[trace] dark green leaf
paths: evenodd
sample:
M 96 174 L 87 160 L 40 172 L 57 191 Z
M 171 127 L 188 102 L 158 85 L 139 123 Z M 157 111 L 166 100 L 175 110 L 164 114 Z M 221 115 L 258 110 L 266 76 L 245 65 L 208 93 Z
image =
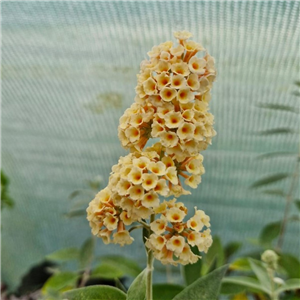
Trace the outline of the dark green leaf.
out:
M 298 108 L 293 107 L 288 105 L 279 104 L 275 104 L 269 103 L 271 104 L 264 103 L 262 103 L 258 105 L 259 107 L 264 108 L 276 110 L 292 112 L 296 113 L 300 113 L 299 112 Z
M 255 182 L 250 186 L 253 188 L 255 188 L 266 185 L 282 180 L 290 176 L 290 174 L 286 173 L 281 173 L 277 174 L 265 177 Z
M 249 261 L 251 268 L 257 277 L 260 283 L 265 289 L 266 290 L 268 290 L 268 293 L 271 293 L 272 287 L 271 281 L 266 269 L 263 264 L 263 263 L 257 260 L 251 259 L 249 259 Z
M 242 246 L 242 243 L 240 242 L 231 242 L 227 244 L 224 250 L 226 259 L 228 259 L 237 252 L 239 251 Z
M 91 275 L 93 278 L 97 277 L 107 279 L 113 279 L 122 277 L 124 274 L 125 273 L 115 266 L 107 263 L 103 263 L 98 266 L 92 271 Z
M 297 132 L 293 129 L 289 128 L 274 128 L 276 129 L 271 129 L 258 132 L 258 134 L 263 135 L 269 135 L 282 134 L 286 134 L 295 133 Z
M 171 284 L 154 284 L 153 287 L 153 300 L 171 300 L 185 288 L 182 286 Z
M 242 285 L 239 285 L 234 283 L 226 282 L 222 282 L 220 293 L 223 294 L 231 294 L 235 295 L 244 292 L 246 289 L 246 287 Z M 231 278 L 230 276 L 229 278 Z
M 130 259 L 123 256 L 113 255 L 108 255 L 106 256 L 102 256 L 98 258 L 104 263 L 106 263 L 117 268 L 125 274 L 134 277 L 138 276 L 142 271 L 142 270 L 135 260 Z
M 287 152 L 281 151 L 283 152 L 275 152 L 265 153 L 263 154 L 258 156 L 257 158 L 262 159 L 267 158 L 271 158 L 281 156 L 295 156 L 298 154 L 294 152 Z
M 189 285 L 195 281 L 200 277 L 201 273 L 202 260 L 200 258 L 196 263 L 192 264 L 188 264 L 182 267 L 183 273 L 184 278 L 187 285 Z M 199 251 L 197 247 L 191 247 L 192 252 L 197 255 L 200 255 Z
M 222 280 L 222 284 L 226 283 L 227 284 L 237 285 L 239 287 L 245 287 L 247 290 L 260 292 L 264 292 L 268 293 L 268 290 L 260 284 L 258 280 L 254 278 L 242 276 L 230 276 L 232 277 L 227 277 Z
M 62 262 L 71 260 L 75 260 L 79 258 L 79 250 L 76 248 L 70 247 L 72 248 L 66 248 L 58 250 L 46 256 L 46 259 L 51 260 L 49 261 Z
M 291 279 L 292 278 L 300 278 L 300 262 L 297 258 L 290 254 L 284 253 L 286 254 L 281 254 L 280 257 L 279 262 L 278 262 L 281 267 L 283 267 Z
M 224 263 L 224 255 L 225 257 L 223 246 L 222 246 L 220 238 L 217 236 L 216 235 L 213 239 L 213 243 L 211 247 L 209 249 L 207 253 L 203 258 L 203 268 L 202 273 L 203 275 L 207 273 L 212 265 L 213 265 L 215 261 L 216 265 L 215 267 L 221 267 Z
M 275 291 L 278 295 L 279 294 L 285 291 L 291 291 L 295 290 L 300 289 L 300 279 L 296 278 L 298 279 L 292 278 L 294 279 L 290 279 L 286 280 L 284 284 Z
M 9 197 L 6 193 L 3 195 L 1 195 L 1 208 L 6 207 L 10 208 L 14 207 L 14 202 L 11 197 Z
M 142 271 L 133 282 L 129 288 L 128 291 L 127 296 L 127 300 L 135 300 L 139 299 L 140 300 L 144 300 L 146 296 L 146 283 L 147 269 L 146 269 Z
M 292 94 L 296 96 L 300 97 L 300 92 L 298 91 L 294 91 Z
M 91 264 L 93 258 L 95 246 L 95 240 L 92 236 L 91 238 L 87 239 L 80 249 L 80 257 L 79 255 L 80 261 L 80 268 L 84 269 Z
M 59 291 L 63 289 L 70 288 L 74 288 L 76 284 L 78 278 L 78 274 L 70 272 L 63 272 L 52 275 L 48 280 L 47 280 L 42 289 L 42 292 L 45 294 L 52 291 Z
M 248 258 L 242 258 L 244 257 L 236 259 L 233 263 L 230 264 L 229 268 L 230 270 L 245 271 L 250 271 L 251 269 L 250 264 L 248 260 Z
M 201 300 L 216 300 L 218 296 L 220 287 L 221 285 L 221 281 L 228 267 L 227 265 L 215 270 L 207 275 L 198 279 L 173 298 L 173 300 L 190 300 L 194 299 Z
M 102 285 L 100 286 L 90 286 L 88 287 L 71 290 L 63 294 L 63 299 L 70 300 L 126 300 L 126 294 L 120 290 L 116 288 L 109 286 Z
M 273 189 L 271 190 L 267 190 L 261 191 L 264 193 L 270 195 L 285 197 L 285 194 L 282 190 L 278 189 Z
M 295 81 L 295 85 L 299 87 L 300 87 L 300 81 Z
M 296 199 L 298 200 L 294 200 L 294 202 L 299 211 L 300 211 L 300 200 Z
M 273 240 L 279 236 L 281 227 L 281 221 L 277 222 L 276 222 L 268 224 L 261 230 L 259 240 L 260 238 L 260 243 L 263 245 L 267 245 L 271 244 Z

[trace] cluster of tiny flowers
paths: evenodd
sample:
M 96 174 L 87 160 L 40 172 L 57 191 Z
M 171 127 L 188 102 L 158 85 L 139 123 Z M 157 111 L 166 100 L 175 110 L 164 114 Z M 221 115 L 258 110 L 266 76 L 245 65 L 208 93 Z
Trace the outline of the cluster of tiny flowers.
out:
M 167 198 L 171 196 L 179 197 L 191 193 L 183 188 L 183 184 L 196 189 L 205 171 L 203 164 L 203 157 L 200 153 L 211 143 L 211 139 L 216 133 L 213 128 L 214 118 L 209 111 L 210 91 L 216 75 L 214 60 L 201 45 L 189 40 L 191 34 L 185 30 L 174 34 L 179 42 L 177 46 L 170 42 L 166 42 L 154 47 L 147 53 L 150 59 L 142 62 L 137 84 L 135 101 L 119 120 L 118 135 L 123 147 L 130 150 L 130 154 L 119 159 L 118 164 L 113 166 L 107 187 L 100 191 L 90 203 L 87 209 L 87 218 L 94 234 L 103 239 L 104 243 L 114 243 L 122 246 L 134 242 L 129 232 L 137 226 L 130 227 L 137 221 L 147 227 L 150 232 L 145 244 L 147 248 L 153 251 L 154 257 L 164 264 L 185 264 L 194 263 L 200 258 L 191 251 L 190 247 L 195 246 L 205 254 L 212 243 L 209 218 L 203 211 L 196 208 L 194 216 L 184 223 L 188 211 L 184 204 L 173 199 L 161 201 L 160 197 Z M 145 147 L 150 138 L 155 138 L 159 141 L 151 147 Z M 144 223 L 151 218 L 151 223 Z
M 174 35 L 180 42 L 175 47 L 171 41 L 163 43 L 154 47 L 148 53 L 150 59 L 142 62 L 140 72 L 137 76 L 138 80 L 136 91 L 135 103 L 128 109 L 120 119 L 119 130 L 119 136 L 122 146 L 133 151 L 141 151 L 146 144 L 149 138 L 158 138 L 161 144 L 166 147 L 168 154 L 173 154 L 177 160 L 181 161 L 206 149 L 212 138 L 216 133 L 213 127 L 214 120 L 213 115 L 209 112 L 210 90 L 216 75 L 213 59 L 200 44 L 188 40 L 191 34 L 184 32 L 178 32 Z M 202 57 L 196 57 L 198 51 Z
M 176 265 L 179 263 L 184 265 L 197 262 L 197 260 L 202 257 L 196 255 L 191 251 L 190 246 L 197 246 L 200 252 L 204 252 L 206 253 L 212 242 L 210 227 L 210 218 L 203 212 L 205 211 L 195 209 L 195 214 L 186 222 L 182 221 L 187 214 L 187 209 L 182 202 L 176 202 L 176 199 L 168 201 L 164 201 L 160 206 L 155 209 L 155 214 L 161 214 L 161 216 L 150 224 L 150 227 L 153 233 L 150 236 L 146 242 L 146 246 L 153 251 L 155 258 L 159 260 L 164 264 L 171 264 Z
M 93 233 L 103 238 L 105 243 L 115 242 L 122 245 L 131 243 L 133 240 L 125 228 L 134 222 L 149 218 L 160 204 L 159 196 L 168 197 L 174 195 L 191 194 L 182 188 L 180 181 L 181 177 L 185 178 L 185 184 L 195 188 L 200 181 L 201 177 L 204 172 L 204 168 L 202 164 L 202 154 L 190 159 L 186 159 L 183 163 L 175 165 L 175 163 L 170 156 L 159 156 L 161 152 L 154 151 L 160 145 L 157 144 L 143 152 L 135 152 L 120 158 L 118 164 L 113 166 L 109 182 L 107 187 L 100 191 L 90 203 L 87 210 L 88 214 L 88 218 Z M 120 239 L 120 230 L 122 234 Z

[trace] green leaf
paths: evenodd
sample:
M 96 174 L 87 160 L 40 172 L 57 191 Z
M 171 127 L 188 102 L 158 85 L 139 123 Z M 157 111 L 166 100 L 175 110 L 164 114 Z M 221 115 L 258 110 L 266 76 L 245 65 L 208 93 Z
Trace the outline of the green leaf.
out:
M 271 129 L 258 132 L 259 135 L 270 135 L 281 134 L 285 134 L 296 133 L 296 131 L 290 128 L 274 128 L 276 129 Z
M 265 153 L 261 155 L 260 155 L 256 158 L 262 159 L 267 158 L 271 158 L 281 156 L 295 156 L 298 154 L 294 152 L 287 152 L 283 151 L 281 152 L 275 152 Z
M 189 285 L 198 279 L 201 275 L 202 260 L 200 258 L 196 263 L 192 264 L 188 264 L 182 267 L 183 275 L 184 278 L 187 285 Z M 191 247 L 192 252 L 197 255 L 200 255 L 200 253 L 197 247 L 195 246 L 196 247 Z
M 230 270 L 243 271 L 250 271 L 251 269 L 250 264 L 248 260 L 248 258 L 243 258 L 243 257 L 241 258 L 237 258 L 234 262 L 230 264 L 229 268 Z
M 300 81 L 296 81 L 294 82 L 296 86 L 300 87 Z
M 224 250 L 226 259 L 228 259 L 237 252 L 239 251 L 242 246 L 242 243 L 240 242 L 231 242 L 226 245 Z
M 268 224 L 261 230 L 259 238 L 262 245 L 267 245 L 271 244 L 273 240 L 279 236 L 281 228 L 281 221 L 277 222 L 275 222 Z
M 182 286 L 171 284 L 154 284 L 153 287 L 153 300 L 171 300 L 185 288 Z
M 71 260 L 75 260 L 79 258 L 79 251 L 77 248 L 71 247 L 70 248 L 66 248 L 58 250 L 46 256 L 46 259 L 51 261 L 60 262 L 70 261 Z
M 279 264 L 286 272 L 289 276 L 291 278 L 300 278 L 300 261 L 294 256 L 290 254 L 285 253 L 280 255 Z
M 300 211 L 300 200 L 296 199 L 298 200 L 294 200 L 294 202 L 299 211 Z
M 131 285 L 128 290 L 127 296 L 127 300 L 135 300 L 139 299 L 140 300 L 144 300 L 146 296 L 146 283 L 147 269 L 144 269 L 136 278 Z
M 189 300 L 193 299 L 202 300 L 216 300 L 218 296 L 220 287 L 221 285 L 221 281 L 228 267 L 227 265 L 215 270 L 207 275 L 198 279 L 173 298 L 173 300 Z
M 285 291 L 290 291 L 300 289 L 300 279 L 296 278 L 298 279 L 292 278 L 294 279 L 290 279 L 286 280 L 284 284 L 275 291 L 278 295 L 279 294 Z
M 98 258 L 104 263 L 106 263 L 117 268 L 125 274 L 134 277 L 138 276 L 142 271 L 142 270 L 138 264 L 132 259 L 123 256 L 113 255 L 109 255 L 105 256 L 102 256 Z
M 277 174 L 265 177 L 259 180 L 254 182 L 251 186 L 251 188 L 255 188 L 266 185 L 282 180 L 290 176 L 290 174 L 286 173 L 280 173 L 278 174 Z
M 226 282 L 222 281 L 221 290 L 220 289 L 220 294 L 224 294 L 228 295 L 232 294 L 235 295 L 244 292 L 246 289 L 246 287 L 242 285 L 239 285 L 234 283 Z M 230 276 L 229 278 L 231 278 Z
M 267 271 L 262 262 L 249 258 L 249 261 L 251 268 L 257 277 L 261 285 L 267 290 L 268 290 L 268 293 L 271 293 L 272 286 L 269 275 L 268 275 Z
M 298 91 L 294 91 L 292 94 L 298 97 L 300 97 L 300 92 Z
M 124 274 L 125 273 L 118 268 L 117 267 L 107 263 L 103 263 L 98 266 L 92 271 L 91 275 L 93 278 L 98 277 L 106 279 L 113 279 L 122 277 Z
M 95 246 L 95 240 L 92 236 L 91 238 L 87 239 L 80 249 L 79 260 L 80 258 L 80 268 L 84 269 L 92 263 L 93 258 Z
M 231 284 L 236 285 L 240 287 L 244 287 L 248 289 L 247 290 L 258 292 L 263 292 L 267 293 L 269 292 L 266 288 L 261 285 L 257 279 L 249 277 L 241 276 L 229 276 L 231 277 L 227 277 L 222 280 L 222 284 L 226 283 L 227 284 Z
M 259 107 L 264 108 L 276 110 L 292 112 L 297 113 L 299 113 L 299 110 L 296 108 L 292 106 L 280 104 L 275 104 L 269 103 L 271 104 L 265 103 L 262 103 L 258 104 Z
M 42 293 L 47 294 L 48 292 L 55 291 L 60 291 L 62 290 L 74 288 L 76 284 L 78 278 L 78 274 L 70 272 L 63 272 L 52 275 L 48 280 L 47 280 L 42 289 Z
M 267 190 L 261 191 L 264 193 L 270 195 L 285 197 L 285 192 L 284 194 L 283 190 L 277 189 L 273 189 L 271 190 Z
M 224 258 L 225 256 L 223 246 L 222 246 L 220 238 L 218 236 L 214 236 L 216 237 L 213 237 L 213 243 L 211 247 L 209 249 L 207 253 L 203 258 L 203 262 L 202 273 L 204 276 L 210 270 L 212 266 L 215 267 L 221 267 L 224 263 Z
M 63 294 L 63 299 L 70 300 L 126 300 L 126 294 L 120 290 L 116 288 L 109 286 L 102 285 L 100 286 L 92 286 L 71 290 Z

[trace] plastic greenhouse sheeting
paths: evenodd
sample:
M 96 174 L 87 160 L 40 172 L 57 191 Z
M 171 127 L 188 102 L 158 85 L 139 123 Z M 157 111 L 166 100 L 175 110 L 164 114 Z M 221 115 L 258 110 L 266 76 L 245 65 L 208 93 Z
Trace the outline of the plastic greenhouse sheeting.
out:
M 259 108 L 259 103 L 273 103 L 298 106 L 299 100 L 293 93 L 296 87 L 294 83 L 299 77 L 299 1 L 56 1 L 2 1 L 2 167 L 10 179 L 10 193 L 15 202 L 15 208 L 2 211 L 2 279 L 15 285 L 30 266 L 41 261 L 46 254 L 63 247 L 78 246 L 90 235 L 90 228 L 84 217 L 71 219 L 64 217 L 70 206 L 68 195 L 77 188 L 84 188 L 84 182 L 98 175 L 102 176 L 106 185 L 111 168 L 126 151 L 122 149 L 117 134 L 118 121 L 123 112 L 133 101 L 139 64 L 153 46 L 173 38 L 173 31 L 186 29 L 192 32 L 195 41 L 201 42 L 216 59 L 218 76 L 212 91 L 211 111 L 215 116 L 217 136 L 213 140 L 213 144 L 203 153 L 206 172 L 199 187 L 189 196 L 182 197 L 190 210 L 196 205 L 211 217 L 212 231 L 225 241 L 255 239 L 263 225 L 282 218 L 285 203 L 281 198 L 268 195 L 249 188 L 254 181 L 277 172 L 293 172 L 296 157 L 287 156 L 265 159 L 256 158 L 263 153 L 277 151 L 298 152 L 299 136 L 295 133 L 259 136 L 260 131 L 276 128 L 299 128 L 298 114 Z M 137 232 L 134 244 L 121 248 L 116 245 L 105 246 L 99 241 L 98 254 L 121 253 L 134 258 L 142 264 L 144 260 L 143 246 Z M 289 225 L 284 247 L 294 254 L 299 253 L 299 224 L 295 222 Z M 289 180 L 283 180 L 276 185 L 288 190 Z

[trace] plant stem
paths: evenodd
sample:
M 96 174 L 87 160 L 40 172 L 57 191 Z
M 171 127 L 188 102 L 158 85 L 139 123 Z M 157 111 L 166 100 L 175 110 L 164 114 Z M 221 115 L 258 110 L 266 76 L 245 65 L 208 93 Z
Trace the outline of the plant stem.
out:
M 283 246 L 284 234 L 286 229 L 286 225 L 287 225 L 290 208 L 291 205 L 293 201 L 293 196 L 292 194 L 294 190 L 296 184 L 298 180 L 297 180 L 299 175 L 298 164 L 299 156 L 297 156 L 297 160 L 295 170 L 293 174 L 291 185 L 289 190 L 286 196 L 286 204 L 284 213 L 284 217 L 281 226 L 278 241 L 277 246 L 277 250 L 281 250 L 282 246 Z
M 147 265 L 146 290 L 146 300 L 153 300 L 152 289 L 152 280 L 153 266 L 153 262 L 154 258 L 153 255 L 153 251 L 149 249 L 147 249 Z M 154 213 L 153 215 L 150 216 L 150 223 L 154 221 L 155 217 Z

